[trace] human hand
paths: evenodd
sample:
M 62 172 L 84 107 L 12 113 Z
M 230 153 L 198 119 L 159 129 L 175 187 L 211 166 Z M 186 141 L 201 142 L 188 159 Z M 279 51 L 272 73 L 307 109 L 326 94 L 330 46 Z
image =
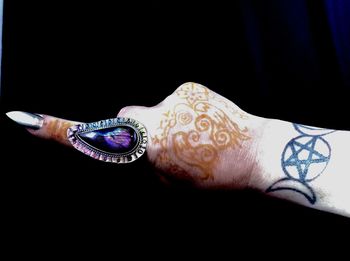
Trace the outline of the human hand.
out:
M 243 111 L 231 101 L 199 84 L 193 83 L 185 83 L 179 87 L 170 95 L 157 105 L 152 107 L 130 106 L 124 108 L 118 113 L 118 117 L 132 118 L 144 124 L 148 132 L 147 159 L 155 168 L 156 172 L 160 174 L 161 179 L 171 183 L 175 181 L 187 182 L 197 187 L 222 188 L 244 188 L 250 186 L 252 178 L 256 155 L 261 129 L 266 120 L 251 115 Z M 36 136 L 57 141 L 68 146 L 72 146 L 66 136 L 67 128 L 79 123 L 44 115 L 42 127 L 37 130 L 28 129 L 30 133 Z
M 117 116 L 135 119 L 144 125 L 148 131 L 147 159 L 163 181 L 172 184 L 180 182 L 203 188 L 221 188 L 236 189 L 251 188 L 304 205 L 331 212 L 349 216 L 350 208 L 347 199 L 349 179 L 347 173 L 348 154 L 343 152 L 350 146 L 349 132 L 330 130 L 282 121 L 257 117 L 243 111 L 231 101 L 199 84 L 193 83 L 185 83 L 179 87 L 159 104 L 152 107 L 130 106 L 123 108 Z M 33 135 L 48 139 L 52 139 L 68 146 L 72 146 L 67 137 L 67 128 L 79 123 L 45 115 L 32 125 L 41 126 L 38 130 L 28 129 Z M 332 158 L 330 154 L 332 148 Z

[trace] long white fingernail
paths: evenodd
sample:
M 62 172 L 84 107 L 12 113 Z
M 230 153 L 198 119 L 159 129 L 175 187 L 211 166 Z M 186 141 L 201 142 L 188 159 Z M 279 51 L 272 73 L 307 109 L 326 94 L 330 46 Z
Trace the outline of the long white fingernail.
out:
M 14 121 L 20 125 L 24 126 L 28 128 L 35 129 L 40 129 L 43 125 L 44 118 L 41 115 L 27 112 L 19 111 L 11 111 L 5 114 Z

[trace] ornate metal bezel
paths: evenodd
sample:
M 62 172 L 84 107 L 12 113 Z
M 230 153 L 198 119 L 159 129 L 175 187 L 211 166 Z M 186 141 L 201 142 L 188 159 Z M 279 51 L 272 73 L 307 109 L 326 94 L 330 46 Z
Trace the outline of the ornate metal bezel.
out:
M 71 127 L 67 130 L 67 135 L 68 139 L 75 148 L 85 154 L 91 157 L 105 162 L 120 163 L 129 163 L 134 161 L 142 156 L 146 150 L 148 139 L 147 131 L 144 125 L 134 119 L 121 117 L 116 117 L 118 118 L 108 119 L 90 123 L 86 123 L 75 125 Z M 136 133 L 137 137 L 136 145 L 127 152 L 123 153 L 113 153 L 101 150 L 89 144 L 80 138 L 78 134 L 114 127 L 119 127 L 117 126 L 123 127 L 127 126 L 133 129 Z

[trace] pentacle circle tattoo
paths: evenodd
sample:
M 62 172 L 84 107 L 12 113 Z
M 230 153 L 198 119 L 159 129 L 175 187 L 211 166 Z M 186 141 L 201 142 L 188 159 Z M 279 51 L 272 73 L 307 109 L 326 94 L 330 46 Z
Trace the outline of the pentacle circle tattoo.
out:
M 331 150 L 329 145 L 326 140 L 319 136 L 300 136 L 293 139 L 288 143 L 283 152 L 282 157 L 282 167 L 284 172 L 288 177 L 307 182 L 311 181 L 318 177 L 326 168 L 330 159 L 331 154 Z
M 294 128 L 300 135 L 290 140 L 286 145 L 282 153 L 281 160 L 281 165 L 286 177 L 280 179 L 273 183 L 265 192 L 271 192 L 285 190 L 294 191 L 304 196 L 311 204 L 315 203 L 317 199 L 316 194 L 313 189 L 309 184 L 312 181 L 322 174 L 326 168 L 331 158 L 331 148 L 328 142 L 323 137 L 336 131 L 332 130 L 310 127 L 305 125 L 293 124 Z

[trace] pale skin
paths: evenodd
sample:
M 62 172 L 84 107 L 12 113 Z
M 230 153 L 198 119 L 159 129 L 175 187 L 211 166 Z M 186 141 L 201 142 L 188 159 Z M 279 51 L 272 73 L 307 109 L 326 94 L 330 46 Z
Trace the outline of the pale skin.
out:
M 267 194 L 298 203 L 310 207 L 350 217 L 350 168 L 347 163 L 350 159 L 346 149 L 350 147 L 350 131 L 332 131 L 312 129 L 303 125 L 296 125 L 283 121 L 258 117 L 245 112 L 228 99 L 197 83 L 185 83 L 179 87 L 159 104 L 152 107 L 131 106 L 123 108 L 117 116 L 132 118 L 141 122 L 146 126 L 149 137 L 146 156 L 165 183 L 181 182 L 197 188 L 214 189 L 255 189 Z M 66 137 L 67 128 L 78 123 L 45 115 L 43 128 L 36 130 L 28 130 L 35 136 L 55 140 L 67 146 L 72 147 Z

